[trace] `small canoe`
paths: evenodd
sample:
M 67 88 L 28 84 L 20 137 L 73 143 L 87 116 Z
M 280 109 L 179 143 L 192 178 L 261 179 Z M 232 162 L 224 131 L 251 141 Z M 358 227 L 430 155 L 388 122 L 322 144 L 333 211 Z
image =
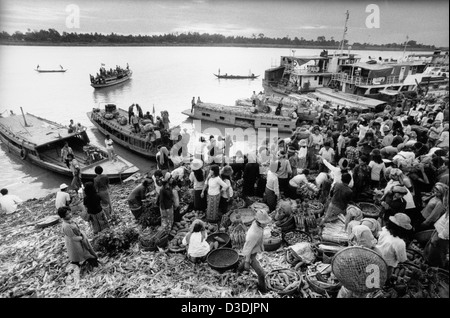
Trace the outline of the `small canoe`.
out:
M 40 69 L 36 69 L 34 70 L 38 72 L 39 73 L 63 73 L 67 71 L 67 69 L 60 69 L 48 70 Z
M 217 78 L 222 79 L 255 79 L 259 77 L 259 75 L 251 75 L 247 76 L 235 75 L 218 75 L 213 73 Z

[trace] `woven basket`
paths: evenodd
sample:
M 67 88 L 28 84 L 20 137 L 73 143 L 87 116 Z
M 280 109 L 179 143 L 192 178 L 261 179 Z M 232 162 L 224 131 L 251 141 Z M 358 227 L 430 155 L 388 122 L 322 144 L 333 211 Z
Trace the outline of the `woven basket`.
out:
M 351 246 L 339 251 L 333 258 L 332 263 L 332 271 L 338 280 L 348 289 L 357 293 L 367 293 L 372 292 L 383 287 L 387 279 L 387 265 L 383 258 L 379 254 L 372 250 L 364 247 L 356 246 Z
M 238 209 L 233 211 L 230 215 L 230 221 L 233 223 L 237 222 L 239 217 L 243 224 L 250 226 L 253 221 L 255 217 L 256 212 L 254 210 L 250 209 Z
M 287 263 L 293 266 L 295 266 L 297 263 L 302 262 L 302 258 L 293 250 L 291 248 L 287 248 L 285 254 L 285 259 Z
M 284 234 L 284 241 L 289 245 L 293 245 L 297 243 L 306 241 L 307 242 L 312 243 L 313 239 L 312 239 L 311 235 L 306 232 L 297 230 L 295 230 Z
M 239 260 L 239 256 L 238 252 L 233 249 L 229 248 L 219 248 L 212 251 L 208 253 L 206 260 L 210 267 L 218 271 L 225 271 L 233 268 L 237 266 Z
M 314 203 L 307 203 L 307 210 L 312 213 L 316 215 L 321 215 L 324 211 L 324 206 L 321 202 L 317 201 L 312 202 Z
M 299 273 L 291 269 L 287 269 L 283 268 L 284 269 L 275 269 L 266 274 L 265 279 L 268 290 L 273 291 L 277 293 L 281 296 L 289 296 L 295 294 L 298 290 L 298 289 L 302 282 L 302 279 Z M 289 283 L 288 287 L 284 289 L 280 289 L 273 285 L 271 280 L 274 276 L 278 274 L 279 273 L 289 273 L 290 276 L 294 276 L 295 278 L 294 280 L 290 280 Z
M 37 222 L 35 225 L 36 228 L 43 228 L 51 226 L 56 224 L 60 222 L 61 218 L 57 215 L 51 215 Z
M 219 243 L 219 248 L 226 247 L 231 247 L 231 241 L 230 237 L 227 233 L 219 232 L 215 232 L 217 233 L 213 233 L 207 236 L 206 240 L 208 243 L 208 244 L 216 242 L 219 242 L 214 238 L 218 237 L 224 241 L 225 241 L 224 243 L 220 242 Z
M 282 238 L 280 237 L 271 237 L 267 239 L 264 239 L 264 250 L 267 251 L 274 251 L 278 249 L 281 246 L 282 242 Z
M 362 212 L 364 217 L 377 218 L 378 218 L 381 212 L 381 208 L 378 206 L 374 204 L 366 202 L 361 202 L 356 205 L 361 209 Z

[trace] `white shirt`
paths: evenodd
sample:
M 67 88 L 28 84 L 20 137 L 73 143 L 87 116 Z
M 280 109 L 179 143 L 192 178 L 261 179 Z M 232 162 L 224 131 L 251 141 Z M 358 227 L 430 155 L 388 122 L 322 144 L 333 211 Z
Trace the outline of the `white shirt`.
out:
M 228 193 L 230 198 L 232 198 L 234 193 L 232 187 L 231 188 L 231 184 L 230 180 L 226 179 L 224 181 L 228 186 L 228 188 L 224 190 L 223 188 L 221 191 L 221 195 L 223 198 L 227 198 L 227 191 Z
M 327 160 L 323 159 L 323 162 L 328 169 L 330 170 L 330 174 L 333 179 L 333 183 L 332 185 L 333 187 L 335 183 L 342 183 L 342 178 L 341 180 L 342 174 L 341 169 L 340 167 L 336 167 L 329 163 Z M 353 180 L 353 176 L 348 186 L 351 188 L 352 188 L 354 184 Z M 352 175 L 350 172 L 348 173 Z
M 204 256 L 209 252 L 210 248 L 208 243 L 206 240 L 206 236 L 204 240 L 202 240 L 202 233 L 200 232 L 192 232 L 192 233 L 190 237 L 189 244 L 187 253 L 192 257 L 200 257 Z M 187 243 L 188 243 L 186 239 L 187 234 L 183 239 L 182 242 L 184 245 L 188 245 Z
M 407 204 L 406 205 L 405 209 L 411 209 L 415 208 L 415 205 L 413 197 L 409 189 L 405 186 L 406 190 L 407 190 L 407 194 L 403 195 L 405 196 L 403 197 Z M 390 180 L 387 184 L 385 189 L 384 192 L 386 195 L 392 188 L 393 187 L 397 185 L 400 185 L 400 183 L 401 182 L 397 181 Z
M 56 195 L 55 204 L 57 210 L 58 208 L 66 206 L 67 201 L 68 202 L 70 202 L 71 199 L 69 193 L 61 191 L 58 191 Z
M 17 196 L 15 195 L 7 194 L 0 197 L 0 203 L 1 211 L 7 214 L 9 214 L 14 213 L 17 208 L 17 204 L 24 202 Z
M 407 261 L 406 244 L 403 240 L 398 237 L 394 237 L 384 226 L 379 234 L 378 243 L 376 246 L 381 253 L 382 256 L 386 262 L 388 266 L 397 267 L 398 263 Z
M 324 147 L 320 149 L 319 154 L 322 158 L 330 162 L 334 161 L 333 160 L 333 157 L 335 153 L 334 150 L 330 147 L 327 151 L 325 147 Z
M 438 236 L 440 239 L 449 240 L 449 217 L 448 213 L 444 213 L 438 220 L 434 225 L 435 228 L 438 233 Z
M 182 165 L 171 172 L 171 175 L 173 179 L 177 179 L 177 178 L 181 180 L 183 179 L 185 171 L 185 169 Z
M 219 188 L 222 186 L 224 188 L 228 187 L 226 183 L 218 176 L 217 177 L 213 177 L 208 180 L 208 195 L 214 196 L 219 194 L 221 193 L 221 189 Z
M 299 174 L 290 179 L 289 184 L 290 185 L 293 187 L 297 187 L 301 185 L 303 183 L 308 183 L 308 180 L 304 174 Z

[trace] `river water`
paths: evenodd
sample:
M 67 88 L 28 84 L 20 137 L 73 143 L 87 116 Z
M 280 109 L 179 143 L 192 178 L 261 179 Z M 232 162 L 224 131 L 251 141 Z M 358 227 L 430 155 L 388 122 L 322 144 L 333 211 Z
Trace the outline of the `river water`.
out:
M 115 103 L 118 107 L 126 109 L 133 103 L 137 103 L 146 111 L 152 112 L 153 105 L 158 115 L 163 109 L 169 111 L 171 124 L 187 128 L 190 132 L 216 128 L 223 134 L 225 125 L 202 123 L 201 129 L 180 112 L 190 108 L 192 96 L 199 97 L 205 102 L 233 105 L 237 99 L 250 97 L 253 91 L 263 91 L 262 84 L 265 69 L 278 65 L 281 55 L 292 55 L 291 49 L 281 48 L 192 47 L 88 47 L 0 46 L 0 113 L 12 111 L 20 114 L 21 108 L 26 112 L 67 125 L 71 119 L 87 127 L 91 143 L 103 145 L 104 138 L 93 126 L 86 115 L 92 108 L 102 106 L 102 103 Z M 69 178 L 44 170 L 7 153 L 7 148 L 3 144 L 0 148 L 0 188 L 8 187 L 9 191 L 25 199 L 43 196 L 56 190 L 62 182 L 71 182 Z M 133 72 L 132 80 L 118 86 L 96 90 L 90 86 L 89 73 L 95 76 L 102 62 L 108 69 L 117 65 L 124 67 L 128 63 Z M 154 166 L 153 162 L 116 145 L 116 152 L 145 172 Z M 369 57 L 400 58 L 404 52 L 353 51 L 365 60 Z M 221 74 L 249 75 L 249 71 L 260 77 L 255 80 L 219 80 L 213 74 L 218 72 L 219 67 Z M 38 73 L 34 71 L 37 65 L 42 69 L 55 69 L 61 65 L 68 70 L 64 73 Z M 318 55 L 322 49 L 296 49 L 295 55 Z M 237 143 L 234 150 L 245 145 Z

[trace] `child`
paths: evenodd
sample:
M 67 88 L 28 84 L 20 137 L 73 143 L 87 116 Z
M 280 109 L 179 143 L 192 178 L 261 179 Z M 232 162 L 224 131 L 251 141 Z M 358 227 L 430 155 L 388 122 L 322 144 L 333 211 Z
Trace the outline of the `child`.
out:
M 210 251 L 211 247 L 206 240 L 207 234 L 205 227 L 205 223 L 200 219 L 196 219 L 193 223 L 190 231 L 183 239 L 182 244 L 187 246 L 187 258 L 191 261 L 195 263 L 200 262 L 204 262 L 209 251 Z

